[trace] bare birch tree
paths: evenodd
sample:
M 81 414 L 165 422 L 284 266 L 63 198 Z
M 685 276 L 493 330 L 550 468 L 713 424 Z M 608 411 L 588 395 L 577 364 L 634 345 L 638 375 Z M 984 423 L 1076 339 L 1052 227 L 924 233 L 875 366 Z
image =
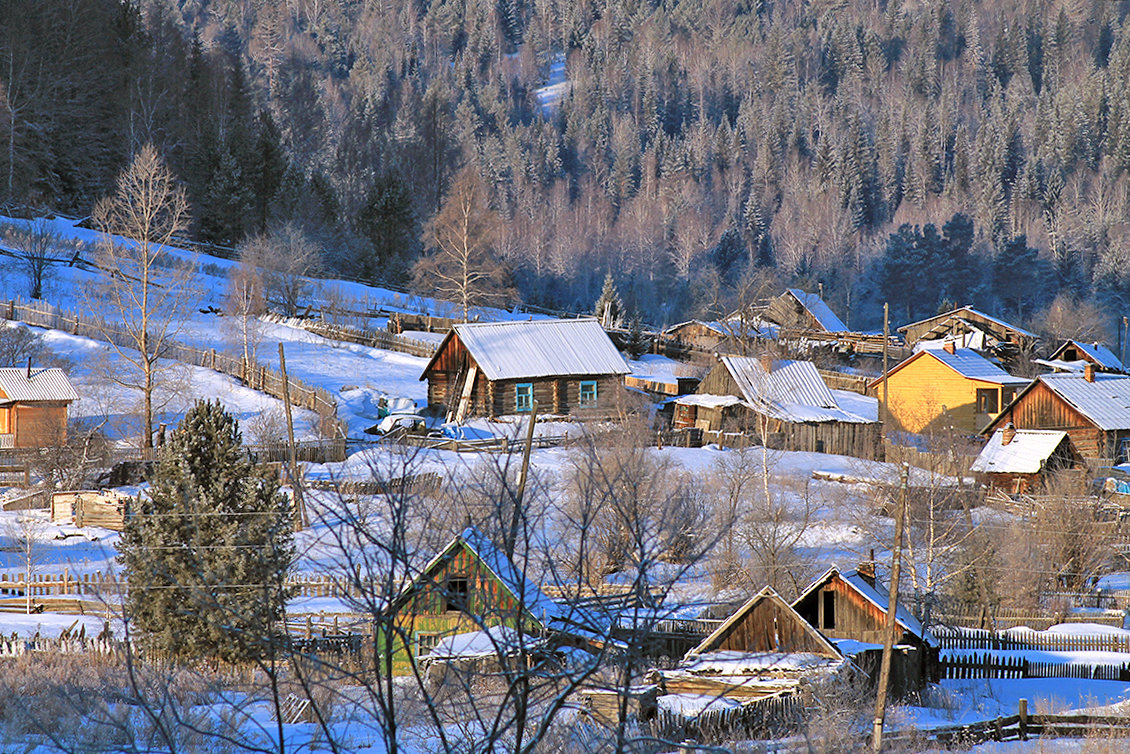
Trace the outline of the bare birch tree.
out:
M 92 217 L 104 235 L 96 250 L 96 260 L 105 273 L 97 291 L 114 321 L 105 327 L 107 338 L 118 355 L 132 370 L 113 372 L 112 379 L 120 385 L 141 392 L 143 403 L 142 448 L 153 448 L 154 395 L 162 376 L 161 357 L 170 345 L 188 304 L 194 264 L 175 255 L 170 245 L 174 237 L 188 227 L 188 206 L 184 191 L 153 146 L 147 145 L 137 153 L 128 168 L 119 177 L 115 192 L 98 203 Z
M 252 259 L 241 257 L 240 264 L 231 268 L 228 275 L 226 292 L 225 323 L 230 334 L 237 341 L 246 364 L 255 363 L 259 343 L 261 339 L 261 329 L 258 317 L 267 311 L 264 280 L 261 271 Z
M 12 225 L 7 228 L 2 240 L 10 247 L 16 258 L 16 267 L 21 270 L 27 281 L 29 298 L 42 299 L 45 284 L 50 280 L 54 253 L 62 240 L 51 230 L 45 219 L 39 218 L 25 225 Z

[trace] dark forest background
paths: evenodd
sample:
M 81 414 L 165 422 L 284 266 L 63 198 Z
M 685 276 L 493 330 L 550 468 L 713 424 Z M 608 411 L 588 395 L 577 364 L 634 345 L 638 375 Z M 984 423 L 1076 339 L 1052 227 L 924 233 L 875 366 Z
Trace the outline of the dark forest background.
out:
M 476 176 L 501 221 L 490 252 L 506 266 L 523 301 L 589 311 L 609 270 L 627 309 L 655 324 L 717 314 L 783 284 L 817 288 L 853 327 L 875 327 L 886 299 L 897 322 L 923 318 L 949 303 L 971 303 L 1022 322 L 1081 317 L 1112 333 L 1115 318 L 1130 310 L 1130 5 L 1109 0 L 920 2 L 673 0 L 116 0 L 0 0 L 0 201 L 86 214 L 141 145 L 153 142 L 189 190 L 195 238 L 231 245 L 283 223 L 294 223 L 319 243 L 327 270 L 370 280 L 405 281 L 428 244 L 428 228 L 461 170 Z M 542 109 L 535 94 L 557 60 L 565 60 L 569 90 L 554 109 Z

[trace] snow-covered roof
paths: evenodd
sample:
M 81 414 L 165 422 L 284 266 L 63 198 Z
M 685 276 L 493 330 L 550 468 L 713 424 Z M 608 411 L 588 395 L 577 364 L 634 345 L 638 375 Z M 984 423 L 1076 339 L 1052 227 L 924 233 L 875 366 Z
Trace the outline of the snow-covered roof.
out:
M 1074 371 L 1074 365 L 1080 361 L 1093 363 L 1103 369 L 1118 371 L 1124 371 L 1124 366 L 1118 357 L 1107 347 L 1103 344 L 1096 342 L 1089 343 L 1072 339 L 1065 342 L 1049 357 L 1049 362 L 1058 362 L 1067 365 Z M 1073 347 L 1087 357 L 1077 361 L 1060 359 L 1068 347 Z M 1083 368 L 1080 363 L 1078 370 Z
M 1011 375 L 1000 367 L 970 348 L 955 348 L 952 354 L 946 349 L 922 349 L 891 369 L 889 376 L 894 374 L 921 358 L 933 357 L 967 379 L 1004 385 L 1026 385 L 1029 380 Z M 881 376 L 871 382 L 872 387 L 882 384 Z
M 1014 438 L 1007 445 L 1003 443 L 1005 428 L 996 430 L 970 468 L 971 471 L 985 473 L 1001 473 L 1032 474 L 1039 473 L 1046 461 L 1067 436 L 1066 432 L 1049 430 L 1016 429 Z
M 831 333 L 846 332 L 850 329 L 831 309 L 818 294 L 804 292 L 803 290 L 789 288 L 788 292 L 811 314 L 822 328 Z
M 965 312 L 977 316 L 1002 328 L 1013 331 L 1019 334 L 1033 338 L 1038 338 L 1036 334 L 993 316 L 984 313 L 969 306 L 964 306 L 942 314 L 931 317 L 899 327 L 897 331 L 902 332 L 923 324 L 935 321 L 942 322 L 951 319 L 963 320 L 961 314 Z
M 30 369 L 30 378 L 27 367 L 0 367 L 0 404 L 16 402 L 41 401 L 76 401 L 79 397 L 61 368 Z
M 1102 430 L 1107 431 L 1130 429 L 1130 376 L 1098 372 L 1094 374 L 1093 382 L 1086 379 L 1084 375 L 1076 373 L 1057 373 L 1042 375 L 1038 379 L 1080 413 Z
M 517 651 L 520 645 L 527 649 L 544 644 L 544 640 L 528 634 L 520 634 L 516 628 L 502 625 L 498 625 L 478 631 L 447 636 L 440 639 L 427 655 L 428 660 L 445 659 L 470 659 L 506 655 Z
M 780 360 L 773 361 L 770 371 L 766 371 L 760 359 L 751 357 L 726 357 L 720 359 L 737 384 L 746 403 L 754 410 L 779 420 L 791 422 L 825 422 L 870 423 L 870 420 L 843 409 L 838 403 L 812 362 Z
M 723 408 L 738 404 L 743 403 L 742 399 L 736 396 L 724 395 L 696 394 L 691 394 L 677 397 L 675 403 L 679 405 L 695 406 L 711 408 Z
M 855 570 L 841 572 L 835 564 L 823 574 L 811 583 L 792 604 L 794 608 L 810 594 L 838 575 L 842 581 L 883 612 L 888 612 L 889 600 L 887 594 L 873 586 Z M 910 633 L 921 638 L 927 646 L 938 646 L 938 641 L 906 607 L 900 603 L 897 608 L 895 616 L 896 623 Z
M 508 322 L 455 324 L 453 330 L 488 380 L 532 378 L 560 375 L 622 375 L 632 373 L 630 368 L 596 319 L 587 318 L 566 320 L 556 319 Z M 445 348 L 446 340 L 425 369 L 422 380 Z
M 828 644 L 832 657 L 812 653 L 798 652 L 762 652 L 714 651 L 695 656 L 680 666 L 679 670 L 693 675 L 754 676 L 777 671 L 810 671 L 835 669 L 843 664 L 843 655 L 830 644 Z

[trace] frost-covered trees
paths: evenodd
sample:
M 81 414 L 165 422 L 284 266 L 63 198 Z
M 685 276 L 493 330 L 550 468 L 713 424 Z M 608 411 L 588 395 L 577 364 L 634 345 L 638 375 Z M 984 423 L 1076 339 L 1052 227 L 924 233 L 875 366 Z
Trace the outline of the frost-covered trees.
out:
M 271 648 L 287 600 L 286 575 L 293 556 L 291 507 L 271 476 L 256 469 L 243 452 L 238 424 L 218 402 L 197 402 L 161 451 L 149 495 L 128 518 L 118 551 L 129 585 L 125 613 L 141 645 L 183 658 L 217 657 L 229 662 L 263 658 Z

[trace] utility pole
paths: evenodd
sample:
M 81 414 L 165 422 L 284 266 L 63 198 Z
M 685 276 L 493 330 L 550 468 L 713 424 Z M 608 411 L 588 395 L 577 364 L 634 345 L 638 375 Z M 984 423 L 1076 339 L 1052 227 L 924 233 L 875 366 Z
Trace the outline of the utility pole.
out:
M 889 333 L 889 304 L 885 301 L 883 309 L 883 371 L 882 394 L 882 429 L 884 433 L 887 431 L 888 415 L 888 359 Z
M 293 422 L 288 380 L 283 342 L 278 342 L 278 348 L 283 389 L 283 397 L 288 434 L 289 473 L 293 490 L 295 505 L 295 528 L 300 531 L 309 524 L 304 504 L 301 481 L 298 470 Z
M 881 752 L 883 731 L 896 623 L 896 614 L 898 607 L 898 591 L 901 567 L 901 552 L 904 524 L 906 516 L 909 467 L 904 462 L 900 476 L 900 491 L 895 530 L 895 539 L 893 547 L 888 600 L 884 634 L 884 643 L 873 726 L 872 752 Z

